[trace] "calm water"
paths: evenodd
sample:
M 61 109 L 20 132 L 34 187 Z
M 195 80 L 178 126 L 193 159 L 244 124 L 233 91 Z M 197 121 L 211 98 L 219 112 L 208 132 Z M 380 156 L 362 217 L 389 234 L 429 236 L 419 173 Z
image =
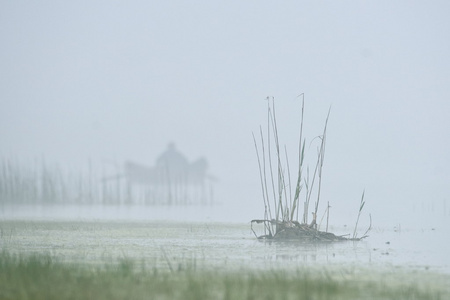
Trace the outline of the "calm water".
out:
M 287 242 L 257 240 L 251 231 L 249 223 L 237 222 L 229 223 L 209 221 L 195 222 L 191 220 L 178 221 L 176 216 L 170 220 L 161 220 L 149 221 L 144 218 L 136 218 L 132 221 L 128 220 L 126 215 L 118 218 L 111 213 L 108 218 L 95 218 L 93 209 L 86 211 L 83 219 L 56 218 L 34 211 L 34 215 L 21 209 L 20 213 L 4 212 L 0 220 L 1 234 L 1 248 L 14 252 L 46 252 L 64 261 L 91 263 L 102 263 L 121 258 L 129 258 L 137 260 L 145 266 L 163 268 L 182 268 L 197 267 L 262 269 L 273 268 L 296 268 L 306 266 L 359 268 L 397 268 L 428 271 L 450 274 L 449 243 L 450 232 L 448 227 L 426 228 L 402 228 L 398 226 L 390 228 L 375 227 L 371 230 L 367 239 L 357 242 L 343 242 L 328 244 L 305 244 L 291 241 Z M 329 230 L 337 234 L 353 233 L 353 228 L 333 227 Z

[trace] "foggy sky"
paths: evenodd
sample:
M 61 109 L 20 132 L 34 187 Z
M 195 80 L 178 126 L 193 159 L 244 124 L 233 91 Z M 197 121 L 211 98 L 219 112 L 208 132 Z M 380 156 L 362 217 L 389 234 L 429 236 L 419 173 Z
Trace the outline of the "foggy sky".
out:
M 345 212 L 350 209 L 356 212 L 362 190 L 366 190 L 367 207 L 380 218 L 386 210 L 393 211 L 391 218 L 410 210 L 434 209 L 439 214 L 445 203 L 450 210 L 450 135 L 447 130 L 450 126 L 450 5 L 445 1 L 378 1 L 374 2 L 260 1 L 39 1 L 35 2 L 0 1 L 0 157 L 28 160 L 41 157 L 71 167 L 84 164 L 90 159 L 100 164 L 130 160 L 151 165 L 171 141 L 191 160 L 204 156 L 208 159 L 211 172 L 219 178 L 216 194 L 220 201 L 233 203 L 237 207 L 262 207 L 258 168 L 252 136 L 266 121 L 267 95 L 276 99 L 281 142 L 295 158 L 297 148 L 301 93 L 305 93 L 305 129 L 308 142 L 321 133 L 326 114 L 331 106 L 324 172 L 322 199 Z M 311 146 L 310 153 L 314 155 L 316 146 Z

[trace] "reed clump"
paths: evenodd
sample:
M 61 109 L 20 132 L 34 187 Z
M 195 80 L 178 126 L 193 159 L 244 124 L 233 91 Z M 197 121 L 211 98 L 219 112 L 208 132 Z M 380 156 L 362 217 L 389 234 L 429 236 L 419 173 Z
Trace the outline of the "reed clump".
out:
M 253 138 L 257 156 L 264 209 L 264 218 L 251 220 L 251 228 L 256 237 L 270 239 L 299 239 L 305 241 L 326 241 L 359 240 L 365 238 L 371 227 L 370 226 L 362 237 L 357 237 L 356 231 L 360 215 L 365 203 L 363 193 L 354 232 L 351 238 L 344 236 L 337 236 L 328 231 L 329 212 L 330 206 L 328 201 L 326 211 L 326 230 L 321 232 L 318 228 L 318 213 L 321 194 L 327 135 L 327 127 L 331 109 L 328 110 L 322 134 L 316 137 L 319 141 L 315 165 L 311 174 L 308 166 L 305 173 L 305 150 L 306 140 L 303 136 L 304 118 L 304 94 L 300 94 L 302 101 L 299 135 L 298 162 L 295 185 L 291 185 L 291 174 L 286 146 L 283 153 L 280 149 L 280 145 L 276 115 L 274 98 L 267 98 L 267 127 L 265 133 L 261 125 L 259 130 L 260 142 L 253 133 Z M 257 235 L 253 228 L 253 224 L 263 224 L 265 234 Z M 308 219 L 311 206 L 312 221 Z

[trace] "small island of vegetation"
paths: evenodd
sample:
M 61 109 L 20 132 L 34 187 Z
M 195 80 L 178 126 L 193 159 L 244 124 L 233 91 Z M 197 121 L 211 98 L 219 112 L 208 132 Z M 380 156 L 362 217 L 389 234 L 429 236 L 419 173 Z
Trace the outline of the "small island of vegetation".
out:
M 264 208 L 264 218 L 251 220 L 251 228 L 256 237 L 260 239 L 293 239 L 308 242 L 328 242 L 348 240 L 359 240 L 366 238 L 371 226 L 366 231 L 361 237 L 357 237 L 357 227 L 362 210 L 365 204 L 363 192 L 353 235 L 338 236 L 328 231 L 329 211 L 329 202 L 321 220 L 326 216 L 326 230 L 321 232 L 318 228 L 318 212 L 320 200 L 327 131 L 330 109 L 328 112 L 322 134 L 316 137 L 320 142 L 317 151 L 317 158 L 312 176 L 310 176 L 309 167 L 304 175 L 305 151 L 306 140 L 303 136 L 304 103 L 304 94 L 301 94 L 302 102 L 299 140 L 297 177 L 292 192 L 291 175 L 286 146 L 283 153 L 280 147 L 275 108 L 275 98 L 267 98 L 268 105 L 267 112 L 267 132 L 263 132 L 262 126 L 260 126 L 260 144 L 253 133 L 253 137 L 258 161 Z M 253 224 L 262 224 L 264 228 L 264 234 L 258 235 L 253 228 Z M 311 201 L 313 201 L 312 221 L 307 220 Z M 299 219 L 300 206 L 304 206 L 301 219 Z M 314 194 L 315 199 L 311 199 Z M 304 199 L 302 204 L 300 199 Z

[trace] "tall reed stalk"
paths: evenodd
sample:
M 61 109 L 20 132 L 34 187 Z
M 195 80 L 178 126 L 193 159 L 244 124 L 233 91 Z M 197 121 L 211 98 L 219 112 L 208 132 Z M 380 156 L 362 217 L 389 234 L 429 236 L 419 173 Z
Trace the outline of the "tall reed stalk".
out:
M 357 229 L 360 216 L 362 211 L 365 204 L 364 198 L 365 192 L 364 190 L 361 198 L 360 205 L 356 222 L 353 235 L 353 239 L 356 239 L 357 235 Z M 367 231 L 366 232 L 367 234 Z
M 295 219 L 294 218 L 295 212 L 296 214 L 296 220 L 298 220 L 298 211 L 299 211 L 298 207 L 300 196 L 301 191 L 303 186 L 302 185 L 302 175 L 303 165 L 305 154 L 305 141 L 302 139 L 303 133 L 304 107 L 304 93 L 303 93 L 299 96 L 302 96 L 302 104 L 300 124 L 299 145 L 299 158 L 298 173 L 296 185 L 295 190 L 294 200 L 292 205 L 291 216 L 291 221 Z
M 318 174 L 318 190 L 316 204 L 315 202 L 314 218 L 313 222 L 315 222 L 317 217 L 318 210 L 320 199 L 321 185 L 322 181 L 322 177 L 323 165 L 325 156 L 326 134 L 328 121 L 331 108 L 330 108 L 328 112 L 322 136 L 318 137 L 321 139 L 320 151 L 319 149 L 318 156 L 317 164 Z
M 326 132 L 330 111 L 328 112 L 323 133 L 320 137 L 321 141 L 314 173 L 311 182 L 309 176 L 309 168 L 305 179 L 303 175 L 303 171 L 305 158 L 305 146 L 306 142 L 303 136 L 304 106 L 304 94 L 301 94 L 302 99 L 299 137 L 298 160 L 298 167 L 294 193 L 292 194 L 291 175 L 286 145 L 284 151 L 285 159 L 285 163 L 283 162 L 279 139 L 274 98 L 267 98 L 268 103 L 267 110 L 268 115 L 267 138 L 265 143 L 262 127 L 260 127 L 261 145 L 261 151 L 259 147 L 254 134 L 253 135 L 254 143 L 257 155 L 263 199 L 265 210 L 265 218 L 269 217 L 272 221 L 272 211 L 271 206 L 273 206 L 275 215 L 274 222 L 298 222 L 299 214 L 299 203 L 304 185 L 306 189 L 305 201 L 303 207 L 303 223 L 307 223 L 307 215 L 316 177 L 318 177 L 318 188 L 317 197 L 315 204 L 314 215 L 317 215 L 319 204 L 323 165 L 325 153 Z M 270 190 L 266 178 L 266 160 L 268 160 L 270 180 L 271 181 Z M 272 159 L 272 148 L 274 148 L 276 158 Z M 275 171 L 272 164 L 275 159 L 276 169 Z

